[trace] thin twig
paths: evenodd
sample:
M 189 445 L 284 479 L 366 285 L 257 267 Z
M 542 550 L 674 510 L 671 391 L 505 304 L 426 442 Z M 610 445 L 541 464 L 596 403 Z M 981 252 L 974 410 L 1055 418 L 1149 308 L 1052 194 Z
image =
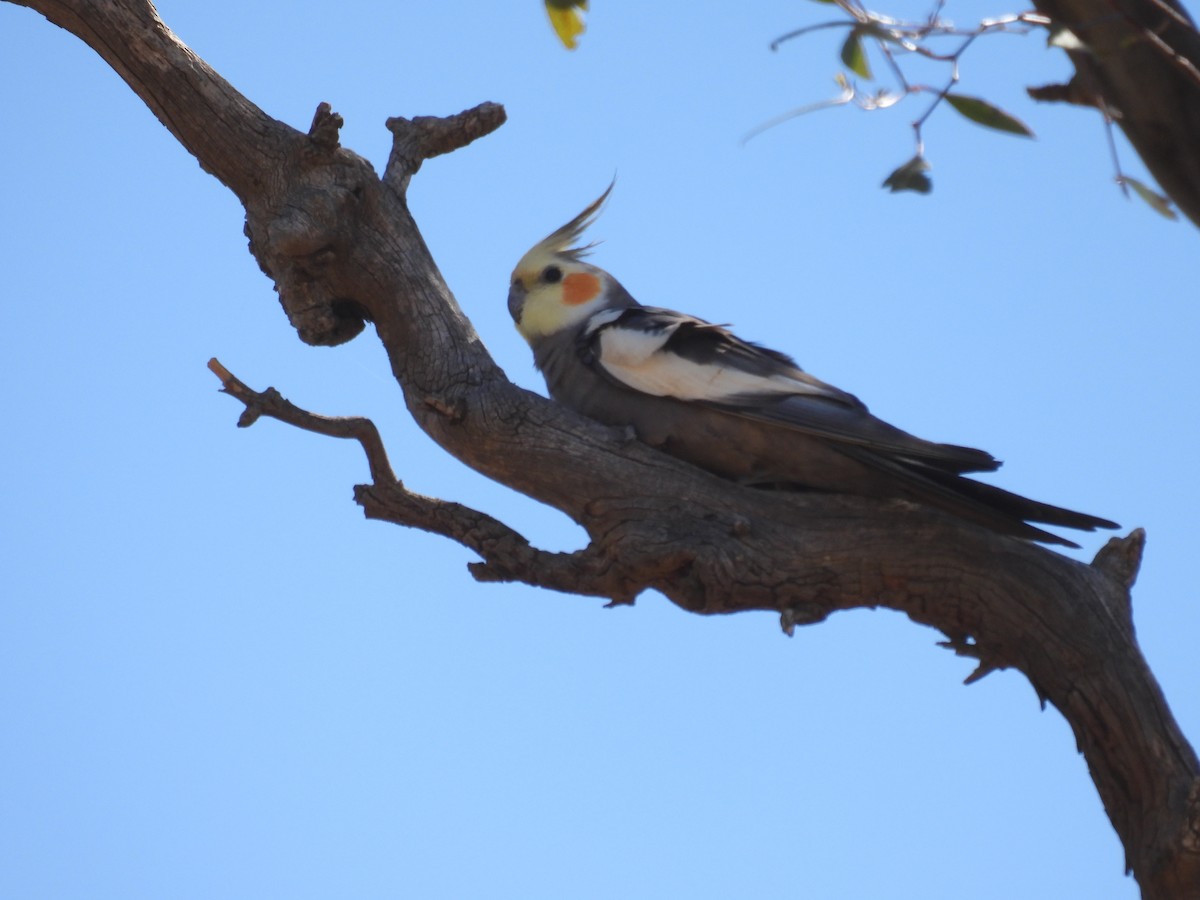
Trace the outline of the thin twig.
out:
M 770 51 L 776 51 L 782 43 L 815 31 L 831 28 L 844 27 L 851 27 L 856 23 L 852 21 L 833 20 L 804 27 L 788 33 L 776 39 L 769 44 Z
M 237 378 L 214 357 L 207 366 L 222 381 L 222 390 L 242 402 L 246 408 L 238 422 L 239 427 L 250 427 L 262 414 L 301 429 L 333 437 L 357 440 L 362 446 L 368 461 L 372 479 L 378 483 L 399 482 L 392 469 L 380 434 L 372 421 L 361 417 L 327 417 L 308 412 L 294 405 L 272 387 L 262 392 L 254 391 Z
M 1103 107 L 1100 108 L 1103 119 L 1105 134 L 1115 175 L 1115 180 L 1124 195 L 1129 198 L 1129 190 L 1126 179 L 1122 169 L 1113 129 L 1113 119 Z
M 992 32 L 1025 34 L 1034 27 L 1048 27 L 1049 21 L 1045 16 L 1032 12 L 1012 14 L 982 21 L 973 29 L 961 29 L 941 19 L 945 0 L 937 0 L 925 21 L 917 23 L 894 19 L 868 9 L 855 0 L 835 0 L 836 5 L 846 14 L 847 19 L 823 22 L 796 29 L 776 39 L 770 46 L 775 51 L 783 42 L 823 29 L 851 26 L 860 37 L 874 40 L 899 88 L 897 99 L 885 104 L 863 99 L 857 104 L 867 110 L 893 105 L 905 97 L 935 89 L 909 82 L 896 56 L 892 43 L 931 61 L 950 64 L 951 77 L 925 110 L 912 124 L 918 158 L 924 155 L 923 125 L 960 80 L 960 58 L 978 37 Z M 774 118 L 750 131 L 743 139 L 743 143 L 767 130 L 793 118 L 833 106 L 842 105 L 856 99 L 857 91 L 844 76 L 839 76 L 845 89 L 838 97 L 802 106 Z M 951 53 L 937 52 L 927 44 L 931 39 L 959 36 L 963 40 Z
M 855 95 L 855 89 L 847 82 L 843 82 L 843 90 L 838 96 L 806 105 L 789 111 L 773 118 L 750 130 L 742 139 L 743 144 L 766 131 L 787 121 L 822 109 L 845 104 L 851 101 Z
M 1146 40 L 1169 60 L 1195 84 L 1200 86 L 1200 72 L 1192 62 L 1178 53 L 1158 34 L 1150 29 L 1143 29 L 1142 33 Z

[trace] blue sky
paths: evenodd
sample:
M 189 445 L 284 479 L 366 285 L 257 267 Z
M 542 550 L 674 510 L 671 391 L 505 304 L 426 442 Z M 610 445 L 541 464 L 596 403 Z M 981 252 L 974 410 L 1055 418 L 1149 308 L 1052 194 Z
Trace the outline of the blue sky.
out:
M 952 898 L 1135 898 L 1120 848 L 1064 721 L 1013 671 L 961 686 L 972 665 L 934 646 L 940 636 L 889 611 L 847 613 L 786 639 L 769 614 L 703 620 L 648 593 L 630 610 L 518 586 L 475 585 L 457 544 L 363 519 L 350 490 L 368 476 L 358 448 L 263 421 L 246 431 L 204 364 L 214 354 L 253 387 L 273 386 L 314 412 L 372 416 L 410 488 L 487 509 L 547 548 L 576 549 L 582 533 L 563 517 L 462 468 L 411 424 L 372 332 L 337 350 L 300 345 L 244 244 L 241 211 L 88 47 L 29 11 L 0 3 L 0 80 L 6 87 L 0 258 L 5 273 L 0 517 L 0 896 L 48 898 L 563 897 Z M 795 120 L 742 145 L 742 136 L 776 114 L 834 93 L 838 39 L 827 32 L 769 53 L 770 39 L 827 14 L 816 4 L 596 4 L 581 49 L 570 55 L 553 38 L 539 4 L 163 2 L 164 21 L 269 114 L 304 129 L 321 100 L 344 115 L 343 143 L 383 168 L 389 115 L 449 114 L 488 99 L 505 104 L 511 121 L 490 138 L 424 166 L 410 190 L 410 205 L 457 298 L 511 379 L 543 390 L 504 306 L 508 272 L 527 246 L 575 214 L 618 174 L 594 256 L 644 302 L 688 310 L 791 353 L 812 373 L 862 397 L 878 415 L 927 438 L 984 447 L 1007 462 L 995 481 L 1012 490 L 1149 529 L 1149 548 L 1133 601 L 1140 642 L 1186 732 L 1200 737 L 1193 532 L 1196 504 L 1196 232 L 1119 195 L 1099 118 L 1082 110 L 1032 105 L 1022 89 L 1066 77 L 1069 64 L 1038 37 L 981 40 L 964 60 L 963 92 L 986 95 L 1033 126 L 1036 142 L 990 133 L 944 109 L 925 129 L 934 194 L 889 196 L 878 183 L 910 154 L 914 100 L 875 116 L 844 108 Z M 964 24 L 1007 9 L 954 3 L 947 12 Z M 1104 538 L 1083 536 L 1089 559 Z M 1143 169 L 1121 142 L 1129 173 Z

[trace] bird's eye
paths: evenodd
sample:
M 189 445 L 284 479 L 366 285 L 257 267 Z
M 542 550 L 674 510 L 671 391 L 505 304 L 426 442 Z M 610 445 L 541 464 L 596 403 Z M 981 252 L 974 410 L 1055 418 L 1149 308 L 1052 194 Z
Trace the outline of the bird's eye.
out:
M 542 273 L 542 280 L 547 283 L 556 283 L 562 280 L 562 271 L 558 266 L 550 265 L 545 268 Z

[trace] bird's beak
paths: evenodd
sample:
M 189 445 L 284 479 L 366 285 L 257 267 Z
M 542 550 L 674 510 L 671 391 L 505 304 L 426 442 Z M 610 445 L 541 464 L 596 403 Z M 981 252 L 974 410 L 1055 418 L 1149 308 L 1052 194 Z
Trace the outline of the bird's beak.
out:
M 508 295 L 508 309 L 515 323 L 520 323 L 527 292 L 523 284 L 520 280 L 514 280 Z

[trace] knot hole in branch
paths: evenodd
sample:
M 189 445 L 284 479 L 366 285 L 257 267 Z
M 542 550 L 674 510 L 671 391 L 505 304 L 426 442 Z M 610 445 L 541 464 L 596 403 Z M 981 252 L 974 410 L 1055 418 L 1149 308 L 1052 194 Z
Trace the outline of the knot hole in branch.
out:
M 247 208 L 246 232 L 252 253 L 265 273 L 274 280 L 284 310 L 302 340 L 311 345 L 337 345 L 358 335 L 371 318 L 368 309 L 354 298 L 353 273 L 345 271 L 358 238 L 366 181 L 371 175 L 366 162 L 346 152 L 319 156 L 303 152 L 295 153 L 281 171 L 282 187 L 261 205 Z

